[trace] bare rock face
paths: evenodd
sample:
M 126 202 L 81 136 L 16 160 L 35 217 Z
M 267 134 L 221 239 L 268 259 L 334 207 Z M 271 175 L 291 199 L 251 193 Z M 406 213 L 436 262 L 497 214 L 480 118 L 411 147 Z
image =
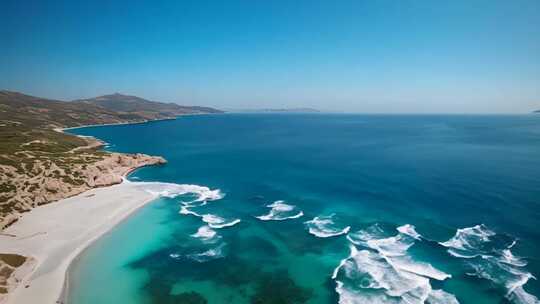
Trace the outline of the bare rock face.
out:
M 48 203 L 79 194 L 92 188 L 108 186 L 121 183 L 126 175 L 136 169 L 144 166 L 166 164 L 165 158 L 141 154 L 103 153 L 98 157 L 92 154 L 77 154 L 77 158 L 72 157 L 68 160 L 62 159 L 37 160 L 32 164 L 32 168 L 17 169 L 11 166 L 0 165 L 0 184 L 2 191 L 0 195 L 0 231 L 18 219 L 21 213 L 28 211 L 36 206 Z
M 60 185 L 59 181 L 52 179 L 47 179 L 44 184 L 44 187 L 47 192 L 58 192 L 60 189 Z
M 138 153 L 139 154 L 129 154 L 111 153 L 110 157 L 103 160 L 95 164 L 96 168 L 87 177 L 93 177 L 96 186 L 105 186 L 120 183 L 123 177 L 130 173 L 132 171 L 138 168 L 151 165 L 163 164 L 167 163 L 165 159 L 161 157 L 156 157 Z M 107 172 L 104 175 L 103 172 Z

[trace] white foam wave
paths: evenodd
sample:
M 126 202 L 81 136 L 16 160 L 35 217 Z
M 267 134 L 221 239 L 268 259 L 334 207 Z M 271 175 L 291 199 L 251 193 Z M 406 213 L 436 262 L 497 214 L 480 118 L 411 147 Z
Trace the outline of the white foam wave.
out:
M 461 253 L 459 251 L 452 249 L 454 248 L 449 248 L 447 251 L 449 254 L 455 257 L 460 258 L 471 259 L 476 257 L 480 257 L 482 255 L 480 254 L 475 254 L 469 255 Z
M 210 228 L 218 229 L 233 226 L 241 222 L 241 219 L 234 219 L 229 221 L 219 216 L 212 214 L 200 214 L 196 212 L 191 210 L 194 207 L 199 207 L 203 205 L 192 206 L 188 203 L 182 203 L 179 213 L 185 215 L 192 215 L 201 218 L 203 222 L 207 223 Z
M 400 230 L 404 230 L 398 228 L 399 234 L 392 236 L 388 236 L 385 232 L 379 225 L 375 224 L 363 230 L 348 234 L 347 239 L 355 245 L 366 247 L 373 249 L 387 256 L 401 256 L 405 255 L 407 250 L 414 244 L 415 238 L 401 232 Z
M 454 303 L 455 297 L 441 290 L 432 290 L 430 279 L 443 280 L 452 277 L 427 263 L 415 261 L 408 255 L 407 251 L 418 239 L 413 226 L 401 227 L 398 234 L 389 237 L 379 225 L 374 225 L 354 233 L 350 233 L 347 237 L 351 243 L 349 257 L 342 260 L 332 273 L 332 277 L 336 282 L 336 291 L 339 295 L 339 303 L 346 304 L 369 303 Z M 355 246 L 361 246 L 365 249 L 360 250 Z
M 422 236 L 418 233 L 416 231 L 415 226 L 408 224 L 406 224 L 397 228 L 398 232 L 409 236 L 417 240 L 420 240 Z
M 350 231 L 350 226 L 342 227 L 337 227 L 333 220 L 334 214 L 326 216 L 318 216 L 309 221 L 304 222 L 308 228 L 308 232 L 318 237 L 323 238 L 332 237 L 346 234 Z
M 192 202 L 198 202 L 219 200 L 225 196 L 218 188 L 213 190 L 205 186 L 203 186 L 188 184 L 162 183 L 160 182 L 137 182 L 138 185 L 148 192 L 154 195 L 163 197 L 174 198 L 181 195 L 190 194 L 194 194 L 198 197 Z
M 179 213 L 185 215 L 192 215 L 197 217 L 201 217 L 203 216 L 199 214 L 193 211 L 192 212 L 188 206 L 181 206 Z
M 363 230 L 358 231 L 353 233 L 349 233 L 347 236 L 347 239 L 354 244 L 358 245 L 365 246 L 367 241 L 375 239 L 380 239 L 385 238 L 386 234 L 382 228 L 377 224 L 374 224 Z
M 342 281 L 336 281 L 336 291 L 339 296 L 338 304 L 419 304 L 423 303 L 434 304 L 460 304 L 453 295 L 440 290 L 433 290 L 429 291 L 429 288 L 424 288 L 420 287 L 404 295 L 400 298 L 392 297 L 385 294 L 377 293 L 364 293 L 359 295 L 355 290 L 348 289 Z M 442 292 L 448 296 L 441 296 L 436 293 Z M 435 297 L 431 295 L 435 293 Z
M 294 219 L 302 217 L 304 215 L 302 211 L 296 212 L 296 206 L 287 204 L 283 200 L 278 200 L 273 203 L 265 206 L 271 208 L 268 214 L 255 217 L 261 220 L 266 221 L 272 220 L 279 221 L 290 219 Z
M 207 225 L 206 225 L 199 227 L 196 233 L 192 234 L 191 236 L 195 238 L 198 238 L 204 241 L 214 241 L 218 239 L 219 237 L 217 234 L 217 232 Z
M 475 226 L 461 229 L 457 229 L 455 236 L 445 242 L 440 242 L 439 244 L 446 247 L 466 251 L 471 251 L 475 252 L 482 248 L 482 243 L 489 242 L 490 238 L 496 234 L 484 225 L 477 225 Z
M 514 256 L 510 250 L 511 249 L 504 249 L 502 252 L 501 259 L 500 261 L 507 264 L 519 267 L 523 267 L 527 265 L 527 262 L 522 259 L 522 258 Z
M 333 271 L 331 278 L 334 280 L 336 279 L 339 271 L 345 264 L 347 260 L 353 256 L 353 252 L 352 254 L 353 249 L 351 249 L 351 254 L 348 258 L 342 259 L 338 265 Z M 356 252 L 356 248 L 354 246 L 350 246 L 355 250 Z
M 475 272 L 468 274 L 489 280 L 497 285 L 505 287 L 507 291 L 506 297 L 515 303 L 539 303 L 537 298 L 533 295 L 526 292 L 522 287 L 534 276 L 521 267 L 518 267 L 506 264 L 501 261 L 499 257 L 487 256 L 483 256 L 478 262 L 470 264 Z
M 351 254 L 348 259 L 341 263 L 341 268 L 337 270 L 336 276 L 339 283 L 336 288 L 336 292 L 340 295 L 340 299 L 339 303 L 389 303 L 392 298 L 399 298 L 406 303 L 423 303 L 427 298 L 431 290 L 431 286 L 428 278 L 396 268 L 385 257 L 374 251 L 368 250 L 358 250 L 351 244 Z
M 474 269 L 474 273 L 470 273 L 468 274 L 491 281 L 497 285 L 505 287 L 507 291 L 506 297 L 516 303 L 540 303 L 538 302 L 528 302 L 535 299 L 538 301 L 536 297 L 526 292 L 523 287 L 530 279 L 535 277 L 522 266 L 518 266 L 506 263 L 502 257 L 498 256 L 483 256 L 475 262 L 469 265 Z
M 442 290 L 432 290 L 429 295 L 427 299 L 427 303 L 430 304 L 459 304 L 459 303 L 455 296 Z
M 439 243 L 443 246 L 448 247 L 448 252 L 455 257 L 467 259 L 468 263 L 474 272 L 467 274 L 488 280 L 506 289 L 507 291 L 506 297 L 514 303 L 540 303 L 536 297 L 526 292 L 522 287 L 534 276 L 524 268 L 528 264 L 523 259 L 514 255 L 510 249 L 516 244 L 515 239 L 508 247 L 505 243 L 498 240 L 496 233 L 490 230 L 484 225 L 479 225 L 472 227 L 458 229 L 454 237 L 447 241 Z M 500 249 L 502 246 L 506 246 L 504 249 Z
M 206 223 L 207 223 L 209 227 L 217 229 L 233 226 L 237 224 L 242 221 L 240 219 L 236 219 L 229 221 L 223 218 L 216 215 L 210 214 L 204 214 L 206 215 L 202 215 L 202 220 Z
M 365 242 L 366 246 L 375 250 L 387 256 L 401 256 L 405 255 L 406 251 L 414 244 L 414 241 L 409 238 L 405 237 L 401 235 L 396 235 L 396 236 L 380 239 L 372 239 Z
M 336 286 L 335 290 L 339 296 L 338 304 L 371 304 L 388 303 L 392 303 L 385 300 L 389 297 L 380 294 L 374 295 L 369 294 L 371 293 L 365 293 L 359 294 L 357 290 L 351 289 L 344 283 L 340 281 L 336 281 Z
M 535 296 L 525 291 L 522 286 L 518 286 L 520 287 L 515 288 L 511 294 L 507 296 L 512 302 L 520 304 L 539 304 L 540 300 Z
M 425 277 L 430 278 L 437 280 L 442 281 L 451 277 L 452 276 L 435 268 L 431 264 L 422 262 L 415 261 L 409 256 L 402 256 L 396 257 L 387 258 L 388 263 L 390 263 L 394 268 L 411 273 Z

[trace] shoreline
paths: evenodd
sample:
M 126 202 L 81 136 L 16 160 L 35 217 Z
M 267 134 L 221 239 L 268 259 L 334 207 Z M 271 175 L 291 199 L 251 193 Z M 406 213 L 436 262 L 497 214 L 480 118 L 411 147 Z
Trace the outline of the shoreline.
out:
M 116 227 L 121 224 L 143 207 L 159 198 L 160 197 L 156 195 L 151 195 L 154 196 L 143 203 L 139 205 L 129 212 L 122 217 L 108 229 L 88 242 L 84 247 L 79 250 L 69 262 L 67 267 L 65 270 L 63 282 L 61 291 L 56 302 L 54 303 L 68 304 L 70 272 L 72 268 L 75 263 L 79 262 L 80 258 L 85 252 L 88 249 L 97 241 L 101 238 L 108 234 Z M 132 183 L 127 181 L 127 177 L 130 173 L 126 173 L 124 183 Z M 132 170 L 131 172 L 135 171 L 141 167 Z
M 158 196 L 149 193 L 140 188 L 136 183 L 124 181 L 120 184 L 99 188 L 92 189 L 75 196 L 35 208 L 19 221 L 6 229 L 6 233 L 19 236 L 15 237 L 0 235 L 0 245 L 6 253 L 20 254 L 32 259 L 34 263 L 28 267 L 30 271 L 22 276 L 21 281 L 6 296 L 0 304 L 63 303 L 67 298 L 69 270 L 73 262 L 92 244 L 142 207 L 155 200 Z
M 109 123 L 103 124 L 95 124 L 76 126 L 72 127 L 60 128 L 54 128 L 55 131 L 59 132 L 63 132 L 69 130 L 82 128 L 95 127 L 113 126 L 122 125 L 130 125 L 143 124 L 155 122 L 165 121 L 172 120 L 177 120 L 179 117 L 190 116 L 209 115 L 218 114 L 216 113 L 191 113 L 187 114 L 181 114 L 174 117 L 154 119 L 140 121 L 126 122 Z M 71 135 L 80 136 L 70 133 L 66 133 Z M 220 114 L 224 114 L 225 113 L 219 113 Z
M 69 271 L 72 265 L 87 248 L 141 208 L 158 198 L 158 196 L 145 191 L 134 182 L 127 181 L 127 176 L 139 169 L 153 164 L 136 165 L 121 174 L 122 179 L 121 183 L 91 188 L 78 194 L 38 206 L 28 212 L 16 222 L 4 229 L 0 235 L 0 245 L 2 253 L 20 254 L 26 257 L 27 261 L 17 269 L 16 283 L 11 286 L 6 294 L 0 294 L 0 304 L 65 303 L 68 295 L 69 279 Z M 65 128 L 54 128 L 55 131 L 75 136 L 80 136 L 64 131 L 90 127 L 137 124 L 178 119 L 174 117 L 161 119 L 107 124 L 87 125 Z M 90 137 L 97 142 L 96 148 L 104 147 L 104 142 L 98 138 Z
M 77 126 L 73 127 L 59 128 L 55 128 L 54 130 L 59 132 L 63 132 L 63 131 L 82 128 L 93 127 L 111 126 L 122 125 L 144 124 L 146 123 L 163 121 L 170 120 L 175 120 L 178 118 L 176 117 L 171 117 L 169 118 L 164 118 L 148 120 L 139 121 L 127 122 L 107 123 L 105 124 L 94 124 Z

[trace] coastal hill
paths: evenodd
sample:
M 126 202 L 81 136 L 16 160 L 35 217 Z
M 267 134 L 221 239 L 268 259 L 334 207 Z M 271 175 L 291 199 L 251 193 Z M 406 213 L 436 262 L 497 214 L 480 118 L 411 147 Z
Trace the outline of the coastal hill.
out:
M 49 125 L 59 127 L 71 127 L 92 124 L 118 123 L 130 120 L 144 120 L 143 116 L 125 116 L 123 113 L 111 111 L 101 107 L 92 104 L 80 103 L 73 103 L 36 97 L 16 92 L 4 91 L 0 91 L 0 119 L 18 122 L 27 127 L 41 127 Z
M 98 106 L 104 109 L 128 115 L 132 114 L 145 117 L 149 119 L 171 118 L 179 115 L 192 114 L 223 113 L 222 111 L 208 107 L 190 106 L 183 106 L 173 103 L 167 103 L 151 101 L 135 96 L 126 95 L 115 93 L 116 94 L 105 95 L 88 99 L 75 100 L 73 103 L 87 105 Z
M 160 119 L 174 119 L 177 115 L 190 114 L 219 113 L 220 111 L 210 108 L 177 106 L 179 105 L 148 101 L 138 97 L 115 94 L 84 100 L 69 102 L 42 98 L 9 91 L 0 91 L 0 231 L 17 220 L 20 214 L 36 206 L 75 195 L 92 188 L 120 183 L 124 175 L 141 166 L 164 163 L 164 158 L 138 154 L 111 153 L 99 150 L 104 144 L 96 139 L 76 136 L 62 132 L 62 128 L 90 125 L 125 123 L 134 123 Z

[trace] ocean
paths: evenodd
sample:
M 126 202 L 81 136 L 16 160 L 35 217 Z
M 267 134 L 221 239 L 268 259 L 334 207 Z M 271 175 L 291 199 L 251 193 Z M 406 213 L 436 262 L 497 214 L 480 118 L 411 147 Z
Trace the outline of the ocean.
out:
M 160 198 L 142 208 L 88 248 L 70 268 L 68 303 L 84 304 L 107 303 L 313 303 L 538 303 L 540 285 L 534 277 L 540 275 L 540 115 L 363 115 L 329 114 L 224 114 L 180 117 L 176 120 L 140 124 L 81 128 L 69 132 L 98 137 L 108 143 L 107 150 L 164 156 L 169 164 L 139 169 L 129 176 L 130 182 L 144 183 L 146 190 L 161 194 Z

